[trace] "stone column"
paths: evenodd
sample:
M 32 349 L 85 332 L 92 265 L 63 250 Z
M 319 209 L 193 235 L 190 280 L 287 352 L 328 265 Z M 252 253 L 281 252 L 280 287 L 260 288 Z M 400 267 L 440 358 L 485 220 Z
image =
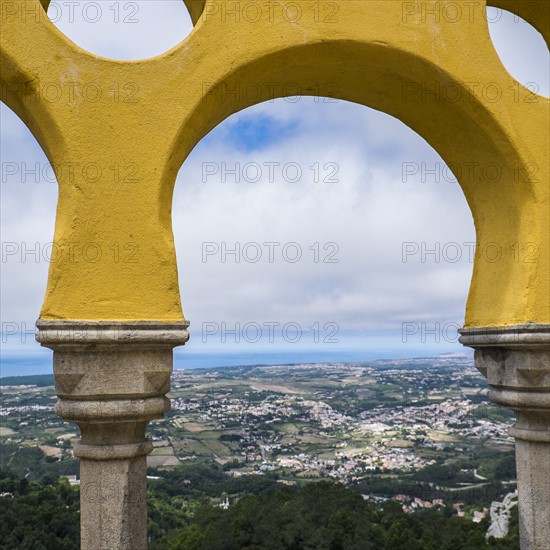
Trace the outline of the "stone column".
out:
M 510 430 L 510 435 L 515 438 L 518 482 L 521 550 L 548 550 L 550 546 L 550 325 L 538 325 L 534 324 L 515 327 L 461 330 L 460 342 L 475 349 L 475 366 L 487 379 L 492 389 L 489 393 L 489 399 L 498 405 L 513 409 L 517 422 Z
M 145 427 L 150 420 L 161 417 L 171 406 L 165 395 L 170 389 L 173 348 L 186 342 L 188 338 L 188 322 L 174 323 L 138 322 L 125 323 L 109 322 L 47 321 L 39 319 L 37 341 L 54 351 L 53 357 L 56 392 L 60 399 L 55 410 L 63 419 L 77 423 L 81 431 L 81 441 L 75 446 L 74 455 L 80 458 L 81 498 L 81 549 L 86 550 L 143 550 L 147 548 L 146 458 L 153 444 L 145 438 Z

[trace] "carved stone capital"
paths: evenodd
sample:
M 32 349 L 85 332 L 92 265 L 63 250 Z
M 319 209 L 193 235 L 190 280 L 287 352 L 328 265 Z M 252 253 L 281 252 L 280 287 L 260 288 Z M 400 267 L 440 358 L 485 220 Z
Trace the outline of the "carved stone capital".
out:
M 188 322 L 175 323 L 137 322 L 128 323 L 118 322 L 61 321 L 39 320 L 37 324 L 38 330 L 37 341 L 54 351 L 54 371 L 57 395 L 62 399 L 77 400 L 98 400 L 144 398 L 162 396 L 168 392 L 172 367 L 172 351 L 175 346 L 182 345 L 188 340 Z
M 516 327 L 461 329 L 459 342 L 475 349 L 475 366 L 487 379 L 492 387 L 502 389 L 515 389 L 519 391 L 550 391 L 550 325 L 524 325 Z
M 130 323 L 39 320 L 37 339 L 42 345 L 53 349 L 56 392 L 60 399 L 56 407 L 57 414 L 66 420 L 76 422 L 81 428 L 82 440 L 75 448 L 75 455 L 96 460 L 106 460 L 145 454 L 151 450 L 144 434 L 146 425 L 150 420 L 162 417 L 170 407 L 169 400 L 164 396 L 170 390 L 170 377 L 172 370 L 172 351 L 175 346 L 183 344 L 188 340 L 187 322 L 177 323 L 135 322 Z
M 497 404 L 515 410 L 517 423 L 510 431 L 510 435 L 518 439 L 533 441 L 550 441 L 550 325 L 523 325 L 515 327 L 461 329 L 460 342 L 475 349 L 475 366 L 487 379 L 492 389 L 489 394 L 490 400 Z

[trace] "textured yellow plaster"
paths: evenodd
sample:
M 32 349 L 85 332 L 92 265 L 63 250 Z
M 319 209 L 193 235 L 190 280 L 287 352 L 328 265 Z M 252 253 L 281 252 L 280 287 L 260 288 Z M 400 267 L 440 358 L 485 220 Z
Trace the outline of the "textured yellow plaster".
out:
M 182 317 L 171 221 L 172 192 L 177 172 L 190 151 L 211 129 L 232 114 L 259 102 L 286 95 L 325 95 L 366 105 L 397 117 L 428 141 L 455 172 L 473 214 L 478 244 L 466 313 L 466 326 L 503 326 L 527 323 L 550 323 L 549 218 L 549 99 L 532 94 L 511 77 L 502 64 L 490 39 L 483 1 L 320 0 L 238 2 L 185 0 L 196 27 L 184 41 L 162 56 L 128 63 L 93 56 L 70 41 L 46 18 L 29 15 L 43 9 L 39 0 L 1 1 L 0 70 L 3 99 L 29 127 L 55 167 L 60 189 L 54 242 L 67 253 L 50 265 L 49 282 L 41 317 L 45 319 L 181 321 Z M 550 2 L 539 0 L 531 11 L 524 9 L 522 15 L 548 38 Z M 518 2 L 495 0 L 490 4 L 514 11 Z M 45 94 L 61 88 L 61 98 L 47 101 Z

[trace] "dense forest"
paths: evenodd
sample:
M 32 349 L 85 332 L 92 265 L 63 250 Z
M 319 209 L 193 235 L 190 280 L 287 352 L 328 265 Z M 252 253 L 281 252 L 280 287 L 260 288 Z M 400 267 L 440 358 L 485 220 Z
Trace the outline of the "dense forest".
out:
M 73 550 L 79 547 L 79 492 L 64 478 L 57 478 L 50 474 L 44 475 L 40 481 L 30 481 L 24 477 L 16 478 L 4 469 L 0 469 L 0 548 L 14 550 Z
M 286 486 L 269 479 L 256 476 L 240 481 L 240 487 L 228 485 L 222 471 L 217 474 L 210 469 L 198 468 L 186 473 L 195 480 L 192 484 L 175 483 L 179 476 L 177 472 L 149 484 L 149 550 L 434 550 L 519 549 L 517 512 L 514 508 L 510 533 L 506 539 L 485 541 L 487 520 L 477 523 L 453 516 L 450 509 L 430 509 L 406 515 L 395 501 L 387 501 L 381 504 L 364 500 L 359 493 L 336 483 L 324 481 L 295 486 Z M 0 547 L 6 550 L 75 550 L 79 548 L 78 525 L 78 487 L 69 485 L 66 479 L 47 474 L 33 482 L 4 468 L 0 470 Z M 208 494 L 225 496 L 227 490 L 243 489 L 242 496 L 232 499 L 228 510 L 223 509 Z

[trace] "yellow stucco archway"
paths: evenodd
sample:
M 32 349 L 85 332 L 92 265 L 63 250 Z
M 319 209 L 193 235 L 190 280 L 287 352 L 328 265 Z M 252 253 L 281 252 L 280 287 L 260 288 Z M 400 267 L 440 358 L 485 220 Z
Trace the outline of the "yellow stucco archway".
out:
M 477 254 L 466 312 L 466 327 L 490 327 L 549 323 L 549 99 L 532 95 L 505 71 L 488 34 L 485 2 L 446 1 L 343 0 L 312 5 L 308 0 L 278 3 L 187 0 L 196 27 L 184 41 L 162 56 L 135 62 L 114 61 L 91 55 L 68 40 L 47 18 L 38 0 L 2 1 L 1 73 L 2 99 L 27 123 L 55 168 L 60 186 L 55 241 L 64 254 L 51 268 L 42 319 L 134 321 L 138 320 L 177 321 L 182 318 L 171 224 L 171 196 L 178 169 L 193 147 L 217 124 L 230 115 L 253 104 L 285 95 L 323 95 L 360 103 L 396 116 L 427 140 L 456 174 L 473 214 L 479 249 L 493 243 L 504 253 L 494 262 Z M 523 14 L 547 37 L 549 2 L 539 0 L 537 13 Z M 101 247 L 101 256 L 96 262 L 78 260 L 88 244 Z M 516 247 L 532 247 L 518 260 Z M 490 3 L 513 10 L 504 0 Z

